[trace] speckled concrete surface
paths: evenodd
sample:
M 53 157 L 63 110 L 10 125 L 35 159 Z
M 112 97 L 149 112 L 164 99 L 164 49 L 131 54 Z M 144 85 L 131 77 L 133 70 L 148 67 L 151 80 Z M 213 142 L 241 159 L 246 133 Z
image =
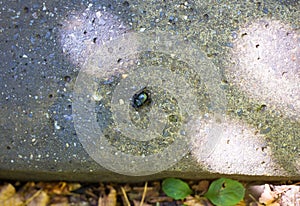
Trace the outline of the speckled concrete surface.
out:
M 232 1 L 147 1 L 130 0 L 110 1 L 63 1 L 36 1 L 30 0 L 17 2 L 13 1 L 1 1 L 0 22 L 1 57 L 0 89 L 0 137 L 2 141 L 0 148 L 0 178 L 36 179 L 53 180 L 57 179 L 91 181 L 107 180 L 132 181 L 158 178 L 168 176 L 176 176 L 188 178 L 214 178 L 219 173 L 247 179 L 280 177 L 299 179 L 300 145 L 299 104 L 295 104 L 296 113 L 291 108 L 285 113 L 285 101 L 265 102 L 264 98 L 257 97 L 258 93 L 250 93 L 240 87 L 238 77 L 232 78 L 231 69 L 241 61 L 232 57 L 239 50 L 235 50 L 243 29 L 260 19 L 272 20 L 286 25 L 293 33 L 299 51 L 300 6 L 298 1 L 277 0 L 236 2 Z M 227 147 L 216 146 L 217 151 L 207 160 L 197 160 L 197 150 L 190 156 L 183 159 L 178 165 L 166 172 L 146 177 L 127 177 L 107 171 L 90 158 L 83 148 L 76 134 L 72 113 L 72 95 L 76 77 L 87 58 L 103 41 L 110 40 L 119 35 L 131 31 L 144 32 L 157 30 L 168 31 L 184 41 L 193 41 L 224 74 L 223 86 L 228 95 L 228 103 L 227 114 L 231 119 L 223 124 L 229 128 L 221 144 L 228 144 Z M 236 163 L 236 158 L 229 159 L 225 165 L 221 154 L 235 155 L 244 150 L 250 150 L 244 153 L 245 163 L 252 156 L 251 165 L 259 164 L 256 170 L 239 169 L 241 165 Z M 296 64 L 292 76 L 299 80 L 299 65 Z M 241 139 L 247 139 L 246 144 L 239 148 L 238 135 L 244 135 Z M 235 137 L 230 143 L 230 130 Z M 299 56 L 292 57 L 299 63 Z M 245 81 L 253 83 L 244 76 Z M 242 65 L 247 61 L 242 59 Z M 293 93 L 299 100 L 299 95 Z

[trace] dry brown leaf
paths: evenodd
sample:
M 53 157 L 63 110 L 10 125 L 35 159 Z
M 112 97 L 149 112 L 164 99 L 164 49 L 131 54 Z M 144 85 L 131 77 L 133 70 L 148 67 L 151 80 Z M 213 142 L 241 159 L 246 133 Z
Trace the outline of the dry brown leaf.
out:
M 73 191 L 78 189 L 81 188 L 81 184 L 77 183 L 68 183 L 67 185 L 68 191 L 72 192 Z
M 128 184 L 124 185 L 126 186 L 123 186 L 124 191 L 127 192 L 132 191 L 132 187 Z
M 15 195 L 16 191 L 13 185 L 9 184 L 5 185 L 0 188 L 0 202 L 3 201 L 4 201 Z
M 81 185 L 77 183 L 68 183 L 64 182 L 52 183 L 47 182 L 49 183 L 38 182 L 37 187 L 42 188 L 46 193 L 53 194 L 62 194 L 66 195 L 71 193 L 71 191 L 78 189 L 82 186 Z
M 207 192 L 209 187 L 209 183 L 210 185 L 209 181 L 205 180 L 201 181 L 196 185 L 193 185 L 192 188 L 193 190 L 198 192 L 199 195 L 201 195 Z
M 265 184 L 265 188 L 264 191 L 259 199 L 259 202 L 267 206 L 279 206 L 281 205 L 277 202 L 278 198 L 278 194 L 275 192 L 271 191 L 269 184 Z
M 274 189 L 275 192 L 280 195 L 280 205 L 283 206 L 287 206 L 294 205 L 299 206 L 300 204 L 300 187 L 295 185 L 281 185 L 279 186 L 275 186 Z
M 19 206 L 23 205 L 23 203 L 22 199 L 20 195 L 16 193 L 16 191 L 13 185 L 9 184 L 8 184 L 1 187 L 0 192 L 0 205 L 3 206 Z
M 98 200 L 98 206 L 116 206 L 117 204 L 117 193 L 115 189 L 111 186 L 107 186 L 110 190 L 109 194 L 108 195 L 100 196 Z
M 50 204 L 50 206 L 70 206 L 70 204 L 68 203 L 52 203 L 54 204 Z
M 67 197 L 63 196 L 55 196 L 51 198 L 51 202 L 50 206 L 69 206 L 69 201 Z
M 244 200 L 241 201 L 234 206 L 246 206 L 246 204 Z
M 196 195 L 195 197 L 191 196 L 186 197 L 186 199 L 184 203 L 184 205 L 191 206 L 213 206 L 206 198 L 202 197 L 200 197 Z
M 161 196 L 157 197 L 151 197 L 147 198 L 147 201 L 151 203 L 164 202 L 172 202 L 174 201 L 173 198 L 165 196 Z
M 147 189 L 147 195 L 145 197 L 145 202 L 149 202 L 153 203 L 153 199 L 156 198 L 158 198 L 160 194 L 158 190 L 155 189 L 157 188 L 149 187 Z M 140 199 L 142 198 L 142 194 L 140 191 L 138 194 L 134 194 L 130 192 L 128 193 L 129 199 L 133 200 L 134 199 Z M 144 188 L 143 189 L 144 191 Z
M 20 196 L 18 195 L 16 195 L 4 201 L 1 201 L 0 204 L 2 206 L 23 206 L 24 204 Z
M 129 200 L 141 200 L 140 204 L 143 202 L 148 202 L 149 198 L 158 197 L 159 195 L 159 190 L 160 186 L 155 182 L 154 181 L 153 186 L 148 187 L 147 181 L 143 187 L 138 186 L 132 187 L 132 189 L 126 193 L 127 196 Z M 127 202 L 126 204 L 128 204 Z M 124 194 L 123 195 L 124 197 Z
M 46 206 L 48 203 L 50 199 L 47 193 L 43 191 L 38 191 L 31 201 L 29 202 L 26 201 L 27 204 L 25 205 L 30 206 Z
M 141 206 L 141 201 L 135 200 L 133 200 L 133 205 L 136 206 Z M 142 205 L 143 206 L 152 206 L 152 204 L 148 204 L 144 202 Z

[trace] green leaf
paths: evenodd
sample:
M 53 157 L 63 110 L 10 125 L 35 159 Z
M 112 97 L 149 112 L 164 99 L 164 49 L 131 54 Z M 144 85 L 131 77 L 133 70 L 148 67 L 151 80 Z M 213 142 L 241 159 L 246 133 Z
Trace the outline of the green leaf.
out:
M 162 189 L 166 195 L 175 199 L 176 200 L 183 199 L 189 195 L 193 192 L 190 188 L 188 184 L 183 181 L 179 179 L 173 178 L 166 178 L 162 183 Z
M 231 206 L 235 205 L 243 199 L 245 194 L 245 189 L 242 184 L 237 181 L 225 178 L 220 178 L 220 179 L 213 181 L 210 186 L 207 192 L 204 196 L 209 199 L 212 203 L 218 206 Z

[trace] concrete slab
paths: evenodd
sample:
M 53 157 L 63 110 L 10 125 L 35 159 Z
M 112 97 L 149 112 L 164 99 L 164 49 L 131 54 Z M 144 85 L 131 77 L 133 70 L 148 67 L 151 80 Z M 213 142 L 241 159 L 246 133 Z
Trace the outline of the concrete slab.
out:
M 0 178 L 27 180 L 127 181 L 155 179 L 171 176 L 186 178 L 213 178 L 223 175 L 249 180 L 258 179 L 299 179 L 300 150 L 299 32 L 299 3 L 295 1 L 265 1 L 261 3 L 234 3 L 226 1 L 220 3 L 196 1 L 175 1 L 156 4 L 146 1 L 67 1 L 62 5 L 60 1 L 30 1 L 23 2 L 1 1 L 0 30 L 1 47 L 0 100 L 0 137 L 2 141 L 0 148 Z M 131 107 L 133 93 L 143 87 L 150 88 L 152 102 L 148 111 L 146 106 L 136 110 Z M 123 160 L 100 155 L 102 133 L 114 148 L 126 153 Z M 126 104 L 131 123 L 117 128 L 115 113 Z M 150 161 L 153 154 L 158 154 L 175 143 L 178 137 L 180 143 L 153 165 L 145 161 L 145 157 Z M 137 157 L 136 161 L 141 161 L 137 168 L 149 176 L 125 176 L 133 165 L 131 156 Z M 151 142 L 140 141 L 140 137 L 152 137 L 152 129 L 161 128 L 164 132 Z M 146 73 L 152 66 L 177 75 L 157 77 L 155 72 Z M 158 31 L 169 34 L 154 41 L 153 33 Z M 130 139 L 120 133 L 119 128 L 130 131 Z M 123 88 L 117 86 L 120 82 L 132 89 L 131 93 Z M 169 169 L 164 168 L 166 163 L 177 163 Z M 135 127 L 142 129 L 142 134 L 130 129 Z M 143 35 L 145 40 L 132 41 L 133 36 L 137 39 Z M 133 85 L 127 85 L 132 81 L 143 80 Z M 86 91 L 79 90 L 80 86 L 85 86 Z M 91 115 L 96 122 L 89 122 Z M 260 59 L 254 59 L 257 51 Z M 93 82 L 93 88 L 85 83 Z M 108 40 L 106 48 L 101 45 Z M 167 81 L 155 80 L 163 77 Z M 124 99 L 118 97 L 124 94 Z M 152 116 L 155 121 L 149 121 Z

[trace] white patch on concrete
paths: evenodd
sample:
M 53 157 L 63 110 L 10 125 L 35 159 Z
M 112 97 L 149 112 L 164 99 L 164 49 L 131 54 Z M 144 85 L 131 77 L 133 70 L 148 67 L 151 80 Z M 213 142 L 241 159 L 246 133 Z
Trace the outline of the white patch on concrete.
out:
M 296 120 L 300 120 L 300 39 L 299 32 L 292 29 L 289 25 L 285 25 L 279 21 L 269 20 L 259 20 L 246 26 L 240 30 L 238 37 L 235 41 L 231 56 L 236 66 L 227 69 L 229 80 L 238 86 L 242 90 L 247 93 L 250 97 L 267 104 L 270 106 L 274 105 L 288 117 Z
M 206 154 L 202 152 L 208 152 L 208 149 L 203 150 L 203 142 L 212 141 L 210 140 L 209 129 L 211 126 L 211 121 L 207 119 L 203 119 L 198 122 L 198 126 L 196 125 L 193 127 L 198 127 L 198 133 L 192 137 L 191 148 L 192 146 L 191 152 L 198 162 L 205 167 L 208 171 L 225 174 L 261 175 L 273 175 L 284 174 L 284 170 L 277 165 L 271 155 L 271 150 L 267 145 L 265 137 L 256 130 L 245 123 L 227 118 L 224 122 L 217 123 L 221 130 L 219 134 L 219 139 L 216 143 L 215 147 L 210 148 L 209 154 L 204 158 Z
M 115 38 L 129 31 L 129 29 L 120 19 L 120 18 L 104 10 L 92 11 L 90 6 L 82 11 L 71 11 L 63 22 L 61 22 L 62 26 L 60 33 L 60 41 L 64 54 L 69 58 L 71 62 L 78 66 L 75 70 L 80 69 L 91 53 L 99 48 L 102 44 Z

